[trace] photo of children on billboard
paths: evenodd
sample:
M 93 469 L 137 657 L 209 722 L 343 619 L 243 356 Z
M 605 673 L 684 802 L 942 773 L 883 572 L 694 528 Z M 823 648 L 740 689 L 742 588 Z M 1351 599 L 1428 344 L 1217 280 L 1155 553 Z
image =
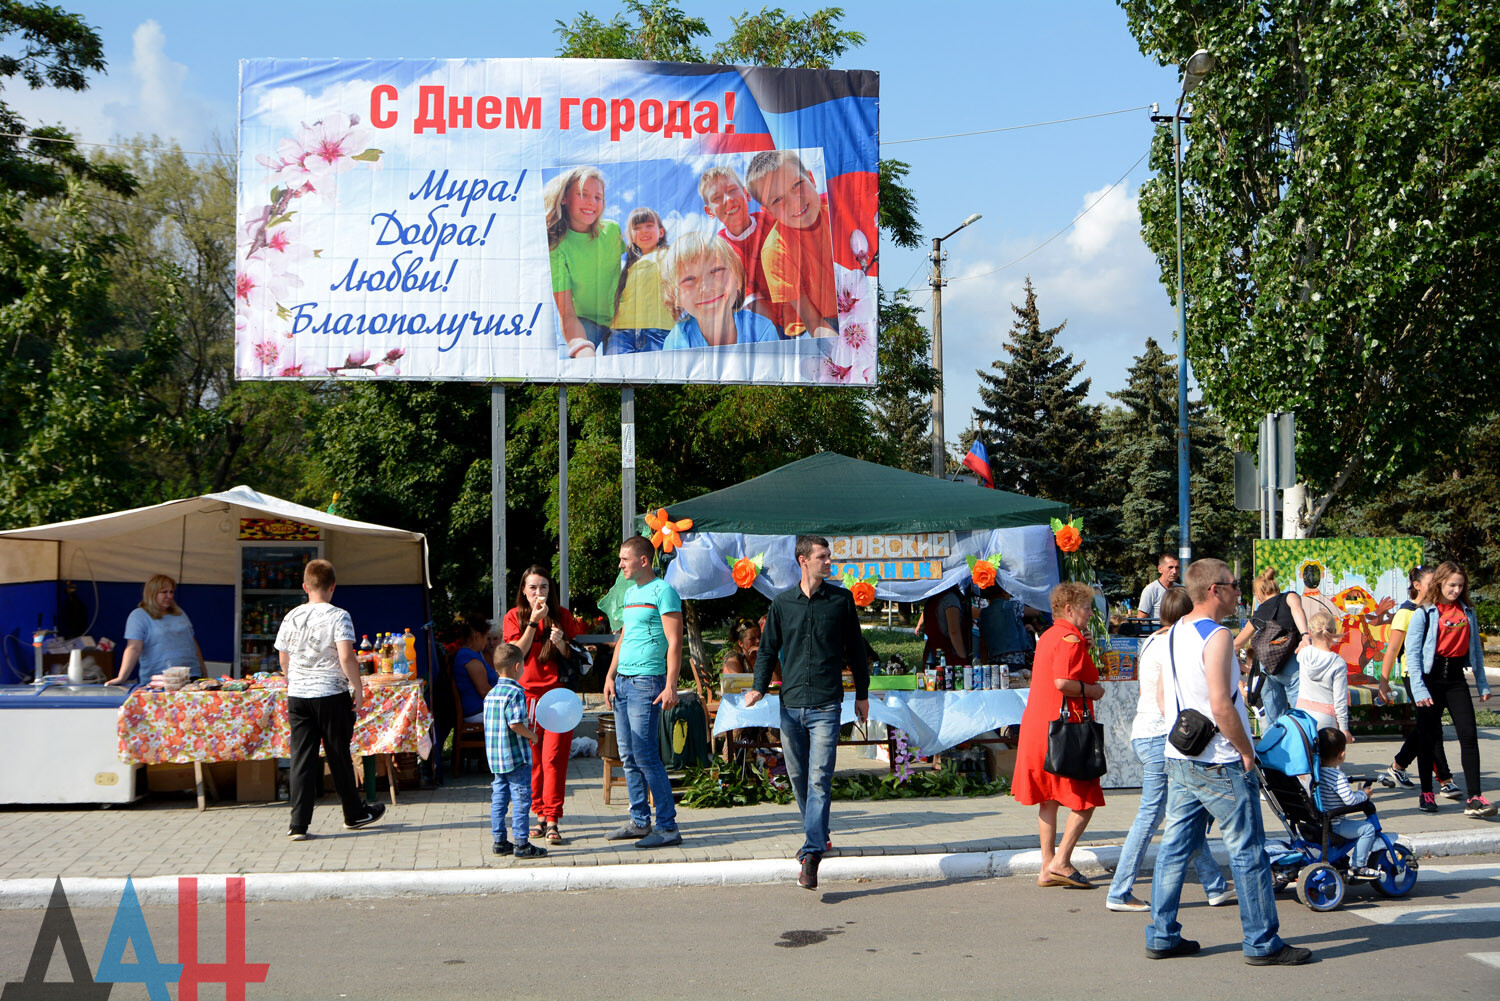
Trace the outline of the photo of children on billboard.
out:
M 516 381 L 620 384 L 875 385 L 878 353 L 878 75 L 870 72 L 573 59 L 263 60 L 243 61 L 236 220 L 235 375 L 239 379 Z
M 787 341 L 801 337 L 830 338 L 839 335 L 839 314 L 831 232 L 820 150 L 775 150 L 699 158 L 689 164 L 671 161 L 562 168 L 545 172 L 544 200 L 561 357 L 569 359 Z

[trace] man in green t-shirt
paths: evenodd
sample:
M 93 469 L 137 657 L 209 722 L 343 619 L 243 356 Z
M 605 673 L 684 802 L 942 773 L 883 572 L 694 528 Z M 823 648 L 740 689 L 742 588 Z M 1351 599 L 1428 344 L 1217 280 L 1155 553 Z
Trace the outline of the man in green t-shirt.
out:
M 651 566 L 653 547 L 647 539 L 637 535 L 624 541 L 619 551 L 619 570 L 633 585 L 623 594 L 623 624 L 603 688 L 607 703 L 614 707 L 617 741 L 630 801 L 630 821 L 607 836 L 609 840 L 637 840 L 637 847 L 650 848 L 681 844 L 670 782 L 660 755 L 657 734 L 661 712 L 677 704 L 677 684 L 680 671 L 683 623 L 681 599 L 670 585 L 656 577 Z M 651 829 L 651 800 L 655 800 L 656 830 Z

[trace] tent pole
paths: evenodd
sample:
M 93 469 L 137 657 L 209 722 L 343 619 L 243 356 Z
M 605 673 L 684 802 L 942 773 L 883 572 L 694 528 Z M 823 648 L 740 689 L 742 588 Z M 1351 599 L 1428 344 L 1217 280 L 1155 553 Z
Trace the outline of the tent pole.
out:
M 621 391 L 621 447 L 622 481 L 621 507 L 622 519 L 622 540 L 636 534 L 634 529 L 635 493 L 635 400 L 633 386 L 624 386 Z
M 569 607 L 569 581 L 568 446 L 568 391 L 566 385 L 559 385 L 559 420 L 558 427 L 559 449 L 559 537 L 560 565 L 557 600 L 561 607 Z
M 492 523 L 492 610 L 491 621 L 498 626 L 506 610 L 507 566 L 506 503 L 506 391 L 504 385 L 496 384 L 491 387 L 492 466 L 491 473 L 492 501 L 491 507 Z

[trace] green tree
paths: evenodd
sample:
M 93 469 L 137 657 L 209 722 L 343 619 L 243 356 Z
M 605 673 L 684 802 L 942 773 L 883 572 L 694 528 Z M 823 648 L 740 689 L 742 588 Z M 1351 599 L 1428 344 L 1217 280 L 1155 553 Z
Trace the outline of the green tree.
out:
M 881 381 L 870 397 L 875 436 L 881 447 L 881 460 L 884 464 L 914 472 L 926 472 L 930 467 L 931 437 L 931 397 L 939 381 L 937 371 L 930 363 L 931 338 L 904 288 L 887 297 L 882 290 L 879 365 Z
M 155 305 L 141 320 L 139 337 L 126 344 L 118 335 L 119 319 L 112 307 L 109 257 L 121 244 L 120 234 L 91 216 L 89 199 L 96 191 L 127 198 L 136 188 L 136 179 L 121 165 L 84 158 L 61 129 L 32 129 L 6 104 L 0 103 L 0 345 L 0 460 L 7 472 L 0 484 L 0 524 L 17 525 L 88 515 L 150 496 L 151 475 L 135 459 L 168 439 L 171 427 L 142 387 L 159 377 L 175 348 L 176 277 L 168 267 L 156 274 Z M 45 4 L 0 4 L 0 35 L 9 45 L 0 59 L 0 89 L 18 78 L 28 86 L 84 90 L 87 73 L 105 69 L 98 35 L 76 16 Z
M 1099 409 L 1085 402 L 1092 380 L 1079 377 L 1085 363 L 1078 362 L 1055 341 L 1067 322 L 1048 328 L 1042 327 L 1035 288 L 1027 276 L 1024 303 L 1010 306 L 1016 316 L 1003 349 L 1009 357 L 995 360 L 990 371 L 978 370 L 980 405 L 973 410 L 977 429 L 988 445 L 997 489 L 1063 502 L 1077 509 L 1092 509 L 1098 473 Z
M 1500 415 L 1492 413 L 1480 419 L 1472 430 L 1456 437 L 1444 451 L 1442 463 L 1427 472 L 1409 475 L 1358 504 L 1331 513 L 1328 528 L 1335 535 L 1366 537 L 1414 535 L 1425 539 L 1425 562 L 1451 559 L 1461 563 L 1471 576 L 1471 590 L 1480 592 L 1491 601 L 1500 599 L 1496 585 L 1500 578 Z
M 1379 494 L 1429 463 L 1492 403 L 1492 374 L 1500 360 L 1500 283 L 1495 280 L 1500 254 L 1500 90 L 1494 86 L 1500 42 L 1500 7 L 1480 0 L 1450 0 L 1428 5 L 1351 3 L 1344 0 L 1120 0 L 1141 50 L 1165 65 L 1182 63 L 1198 46 L 1212 50 L 1219 64 L 1194 96 L 1182 173 L 1190 358 L 1206 400 L 1236 433 L 1250 433 L 1266 411 L 1296 410 L 1299 422 L 1298 471 L 1324 499 L 1312 517 L 1312 531 L 1334 497 L 1347 490 Z M 1144 238 L 1160 259 L 1164 284 L 1175 285 L 1174 187 L 1170 136 L 1162 129 L 1151 151 L 1157 174 L 1141 191 Z
M 222 490 L 244 481 L 282 497 L 296 491 L 303 480 L 302 462 L 305 421 L 318 393 L 306 384 L 239 381 L 232 378 L 234 347 L 234 174 L 226 158 L 190 158 L 154 137 L 136 137 L 135 148 L 114 163 L 139 180 L 136 195 L 126 200 L 96 187 L 87 197 L 91 216 L 101 228 L 119 237 L 106 262 L 111 275 L 110 302 L 118 323 L 114 338 L 122 348 L 141 344 L 159 317 L 158 294 L 165 274 L 170 274 L 177 302 L 174 318 L 177 350 L 171 364 L 143 389 L 173 431 L 165 446 L 135 458 L 151 471 L 160 499 Z M 103 155 L 90 160 L 102 165 Z
M 1154 576 L 1158 555 L 1179 549 L 1177 445 L 1178 415 L 1176 358 L 1164 352 L 1154 339 L 1148 337 L 1143 352 L 1134 360 L 1124 389 L 1108 394 L 1121 404 L 1103 412 L 1106 506 L 1118 515 L 1114 547 L 1101 561 L 1123 596 L 1134 596 Z M 1233 457 L 1221 425 L 1199 401 L 1189 401 L 1190 526 L 1195 554 L 1232 560 L 1247 557 L 1249 518 L 1233 509 Z

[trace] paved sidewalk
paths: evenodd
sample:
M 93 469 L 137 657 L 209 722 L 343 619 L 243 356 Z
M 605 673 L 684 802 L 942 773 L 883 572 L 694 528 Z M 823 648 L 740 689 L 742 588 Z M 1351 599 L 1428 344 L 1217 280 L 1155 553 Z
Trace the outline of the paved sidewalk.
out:
M 632 863 L 701 862 L 792 858 L 802 839 L 794 807 L 773 805 L 715 810 L 678 809 L 684 845 L 650 852 L 603 839 L 626 815 L 624 787 L 616 786 L 611 808 L 602 803 L 600 760 L 580 757 L 571 761 L 563 827 L 567 841 L 538 864 L 496 858 L 490 854 L 488 777 L 470 773 L 435 790 L 403 792 L 380 825 L 360 831 L 344 831 L 335 797 L 320 799 L 308 842 L 286 840 L 287 804 L 225 804 L 197 813 L 190 799 L 148 799 L 127 807 L 40 809 L 0 808 L 0 879 L 149 876 L 185 873 L 322 873 L 616 865 Z M 1036 811 L 1005 796 L 990 797 L 834 802 L 832 822 L 836 854 L 842 858 L 1023 850 L 1037 847 Z M 1444 834 L 1500 834 L 1500 823 L 1465 818 L 1460 804 L 1440 798 L 1440 814 L 1418 814 L 1415 791 L 1377 788 L 1373 791 L 1385 828 L 1404 836 Z M 1138 806 L 1138 790 L 1106 791 L 1107 806 L 1098 810 L 1082 844 L 1088 848 L 1120 844 Z M 1387 764 L 1399 743 L 1370 737 L 1351 746 L 1348 770 L 1352 777 L 1372 776 Z M 1481 755 L 1490 796 L 1500 801 L 1500 729 L 1481 729 Z M 840 769 L 885 769 L 885 765 L 841 751 Z M 1267 811 L 1267 831 L 1280 831 L 1279 822 Z

